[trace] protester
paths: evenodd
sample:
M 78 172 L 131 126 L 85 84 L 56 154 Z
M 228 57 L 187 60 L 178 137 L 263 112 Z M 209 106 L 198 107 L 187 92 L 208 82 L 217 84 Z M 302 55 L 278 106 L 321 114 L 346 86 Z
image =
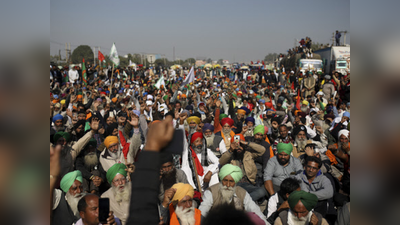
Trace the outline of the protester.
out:
M 266 219 L 256 204 L 251 198 L 249 194 L 246 190 L 236 185 L 242 178 L 243 174 L 241 168 L 230 164 L 225 164 L 221 169 L 219 173 L 220 183 L 212 186 L 206 190 L 204 194 L 203 201 L 199 208 L 203 216 L 206 216 L 209 211 L 215 207 L 224 204 L 234 204 L 236 209 L 244 210 L 248 212 L 254 212 L 258 216 L 266 223 Z

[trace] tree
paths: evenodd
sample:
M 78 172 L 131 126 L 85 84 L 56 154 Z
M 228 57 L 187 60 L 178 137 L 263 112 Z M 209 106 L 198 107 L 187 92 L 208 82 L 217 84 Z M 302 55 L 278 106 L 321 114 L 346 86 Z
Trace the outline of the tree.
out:
M 278 54 L 276 53 L 269 53 L 269 54 L 265 56 L 264 61 L 267 62 L 273 62 L 275 58 L 276 59 L 278 56 Z
M 219 59 L 217 62 L 217 64 L 221 64 L 219 65 L 223 64 L 223 59 Z
M 74 64 L 82 63 L 82 60 L 85 59 L 85 62 L 93 62 L 94 58 L 94 55 L 92 49 L 87 45 L 81 45 L 74 49 L 74 50 L 71 57 Z
M 208 63 L 212 63 L 212 60 L 213 59 L 209 58 L 205 61 Z

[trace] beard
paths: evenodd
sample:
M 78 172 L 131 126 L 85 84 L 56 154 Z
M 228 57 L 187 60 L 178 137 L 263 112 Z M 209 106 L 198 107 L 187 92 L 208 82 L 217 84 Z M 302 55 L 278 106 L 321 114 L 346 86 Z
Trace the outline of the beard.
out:
M 305 147 L 307 144 L 307 139 L 305 138 L 299 139 L 296 135 L 295 141 L 297 144 L 298 149 L 301 150 L 305 149 Z
M 66 195 L 66 199 L 72 211 L 76 217 L 79 217 L 78 204 L 79 200 L 83 197 L 84 197 L 84 195 L 83 193 L 77 194 L 74 196 L 67 192 Z
M 233 187 L 227 187 L 223 186 L 221 182 L 219 184 L 220 188 L 220 192 L 222 196 L 222 203 L 225 204 L 223 203 L 229 204 L 232 200 L 232 198 L 236 190 L 236 185 Z
M 207 136 L 205 136 L 206 141 L 207 145 L 207 147 L 211 147 L 213 144 L 215 135 L 213 132 L 211 135 Z
M 301 106 L 300 109 L 302 112 L 306 113 L 308 109 L 308 106 Z
M 245 151 L 243 150 L 240 151 L 242 152 L 238 152 L 236 149 L 233 153 L 233 159 L 239 160 L 243 160 L 244 155 Z
M 203 146 L 201 145 L 197 145 L 199 146 L 192 145 L 193 150 L 198 154 L 202 153 L 203 149 Z
M 254 138 L 254 142 L 258 144 L 261 144 L 262 140 L 263 139 L 258 139 Z
M 288 215 L 288 224 L 295 225 L 304 225 L 309 224 L 310 219 L 312 214 L 312 211 L 311 211 L 306 215 L 308 216 L 298 218 L 295 216 L 291 210 L 289 210 Z
M 119 148 L 118 151 L 116 153 L 110 152 L 112 151 L 107 150 L 111 158 L 111 159 L 116 160 L 120 158 L 121 151 Z
M 88 166 L 86 167 L 91 168 L 97 165 L 98 165 L 99 160 L 98 159 L 97 154 L 96 156 L 96 152 L 92 152 L 88 153 L 88 154 L 84 156 L 84 160 L 85 166 Z
M 188 131 L 189 135 L 191 135 L 196 132 L 197 132 L 197 126 L 193 127 L 189 126 L 189 133 Z
M 164 190 L 166 190 L 172 187 L 176 182 L 176 168 L 174 168 L 170 171 L 162 173 L 161 180 Z
M 289 162 L 290 158 L 286 160 L 287 159 L 277 157 L 278 162 L 280 165 L 284 165 Z
M 127 184 L 121 184 L 116 187 L 117 186 L 112 186 L 112 191 L 114 195 L 116 201 L 119 202 L 129 202 L 130 200 L 131 186 L 126 183 Z
M 175 212 L 178 218 L 180 219 L 181 225 L 194 225 L 196 221 L 195 220 L 194 216 L 195 214 L 195 210 L 193 204 L 192 207 L 184 209 L 180 206 L 176 206 Z
M 56 132 L 63 131 L 65 130 L 65 128 L 62 124 L 61 126 L 54 126 L 54 128 Z
M 229 128 L 223 128 L 222 131 L 224 135 L 225 136 L 231 137 L 230 136 L 231 129 Z

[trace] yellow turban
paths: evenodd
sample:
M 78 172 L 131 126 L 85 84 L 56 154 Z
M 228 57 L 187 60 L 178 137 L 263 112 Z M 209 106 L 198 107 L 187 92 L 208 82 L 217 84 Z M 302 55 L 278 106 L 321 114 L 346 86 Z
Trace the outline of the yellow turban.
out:
M 200 124 L 201 121 L 199 117 L 195 116 L 190 116 L 192 117 L 188 117 L 187 120 L 187 122 L 190 124 L 193 120 L 196 124 Z
M 186 196 L 190 196 L 192 199 L 194 195 L 194 190 L 192 186 L 189 184 L 179 183 L 177 183 L 173 185 L 172 188 L 176 189 L 176 191 L 172 200 L 172 202 L 175 201 L 180 201 Z
M 303 105 L 307 105 L 308 107 L 309 103 L 309 102 L 305 100 L 303 101 L 302 102 Z
M 120 142 L 118 141 L 118 137 L 116 136 L 108 136 L 104 141 L 105 146 L 108 148 L 111 144 L 112 144 Z
M 64 105 L 66 101 L 65 99 L 64 99 L 59 102 Z
M 237 112 L 239 114 L 241 114 L 246 115 L 246 111 L 242 109 L 238 109 Z

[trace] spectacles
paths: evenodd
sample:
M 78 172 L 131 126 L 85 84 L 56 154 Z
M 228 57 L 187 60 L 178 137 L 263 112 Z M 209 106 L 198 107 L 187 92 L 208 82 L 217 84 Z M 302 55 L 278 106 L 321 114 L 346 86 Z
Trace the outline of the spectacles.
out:
M 119 179 L 113 180 L 113 183 L 117 183 L 116 184 L 120 183 L 124 183 L 126 180 L 126 178 L 124 177 Z

